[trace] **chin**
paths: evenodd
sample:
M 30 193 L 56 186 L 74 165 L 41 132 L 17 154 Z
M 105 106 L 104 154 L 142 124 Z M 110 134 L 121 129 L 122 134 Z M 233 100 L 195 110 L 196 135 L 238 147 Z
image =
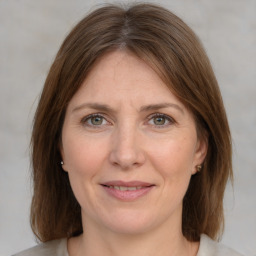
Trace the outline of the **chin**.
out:
M 142 234 L 148 232 L 156 226 L 159 224 L 155 222 L 156 218 L 156 217 L 152 216 L 148 216 L 144 214 L 131 212 L 128 211 L 128 212 L 120 214 L 121 213 L 114 215 L 108 217 L 111 217 L 106 220 L 101 220 L 105 223 L 103 225 L 109 230 L 115 233 L 130 235 Z

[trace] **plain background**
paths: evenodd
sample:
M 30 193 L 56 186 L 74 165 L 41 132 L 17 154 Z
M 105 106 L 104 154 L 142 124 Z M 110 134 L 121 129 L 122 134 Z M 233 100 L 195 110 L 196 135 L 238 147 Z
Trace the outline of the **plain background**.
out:
M 48 70 L 58 49 L 64 38 L 73 26 L 88 12 L 104 1 L 97 1 L 81 0 L 77 1 L 67 0 L 0 0 L 0 256 L 8 255 L 34 245 L 35 241 L 29 226 L 29 208 L 31 197 L 31 190 L 29 168 L 29 142 L 31 130 L 31 126 L 36 104 Z M 256 116 L 256 0 L 160 0 L 150 2 L 162 4 L 182 18 L 201 38 L 211 60 L 221 88 L 232 132 L 234 145 L 234 170 L 235 178 L 234 191 L 228 186 L 225 198 L 226 227 L 222 242 L 249 256 L 256 255 Z

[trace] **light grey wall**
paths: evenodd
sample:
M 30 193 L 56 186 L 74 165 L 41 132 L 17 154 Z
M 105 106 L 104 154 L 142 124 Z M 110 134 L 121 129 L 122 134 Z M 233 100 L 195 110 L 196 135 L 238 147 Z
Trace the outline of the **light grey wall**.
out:
M 29 175 L 29 140 L 31 129 L 31 122 L 38 96 L 41 90 L 46 74 L 59 46 L 71 27 L 93 7 L 104 1 L 73 0 L 0 0 L 0 255 L 7 255 L 31 246 L 35 244 L 29 225 L 29 206 L 31 198 Z M 202 40 L 212 61 L 223 95 L 233 135 L 235 184 L 234 192 L 228 187 L 225 200 L 226 230 L 222 241 L 249 256 L 256 255 L 256 117 L 256 0 L 160 0 L 151 2 L 163 4 L 184 19 L 196 32 Z

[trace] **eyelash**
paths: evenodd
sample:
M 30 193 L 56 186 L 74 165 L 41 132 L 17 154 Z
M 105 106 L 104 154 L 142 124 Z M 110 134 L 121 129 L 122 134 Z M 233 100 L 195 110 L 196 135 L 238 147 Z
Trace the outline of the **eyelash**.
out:
M 148 118 L 148 123 L 151 119 L 156 118 L 164 118 L 166 122 L 167 121 L 169 123 L 161 125 L 151 124 L 154 126 L 161 129 L 162 128 L 164 128 L 171 125 L 175 123 L 175 120 L 171 117 L 168 115 L 160 113 L 155 113 L 151 115 Z
M 95 113 L 97 114 L 91 114 L 83 118 L 82 117 L 81 123 L 84 125 L 88 126 L 92 128 L 96 128 L 95 129 L 99 128 L 102 124 L 98 125 L 89 124 L 88 121 L 93 118 L 96 117 L 102 118 L 104 120 L 109 123 L 106 119 L 103 114 L 99 113 Z
M 152 126 L 159 128 L 159 129 L 164 128 L 170 125 L 175 123 L 175 120 L 171 117 L 168 115 L 160 113 L 154 113 L 147 117 L 147 121 L 148 123 L 155 118 L 164 118 L 166 122 L 167 119 L 168 124 L 159 125 L 153 124 L 149 124 Z M 105 117 L 103 114 L 99 113 L 94 113 L 96 114 L 91 114 L 83 118 L 82 118 L 81 122 L 82 124 L 96 129 L 101 127 L 103 125 L 101 124 L 97 125 L 89 124 L 88 121 L 93 118 L 96 117 L 102 118 L 104 123 L 104 121 L 105 119 L 105 122 L 110 123 Z M 107 124 L 102 124 L 105 125 Z

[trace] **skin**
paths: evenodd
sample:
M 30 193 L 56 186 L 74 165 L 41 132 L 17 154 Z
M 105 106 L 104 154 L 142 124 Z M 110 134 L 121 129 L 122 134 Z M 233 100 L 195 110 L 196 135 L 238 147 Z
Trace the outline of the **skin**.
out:
M 71 185 L 75 195 L 81 207 L 84 232 L 81 236 L 68 240 L 68 248 L 70 256 L 77 255 L 110 255 L 127 256 L 132 254 L 137 255 L 196 255 L 199 244 L 187 241 L 182 234 L 182 201 L 188 187 L 191 176 L 196 173 L 196 166 L 202 163 L 207 151 L 207 141 L 198 137 L 195 122 L 192 115 L 185 107 L 171 92 L 154 71 L 144 62 L 127 51 L 116 51 L 105 55 L 95 65 L 78 91 L 71 100 L 68 106 L 63 127 L 61 151 L 64 163 L 63 169 L 68 172 Z M 100 184 L 113 180 L 132 181 L 143 181 L 154 185 L 146 195 L 131 201 L 122 201 L 108 194 Z

